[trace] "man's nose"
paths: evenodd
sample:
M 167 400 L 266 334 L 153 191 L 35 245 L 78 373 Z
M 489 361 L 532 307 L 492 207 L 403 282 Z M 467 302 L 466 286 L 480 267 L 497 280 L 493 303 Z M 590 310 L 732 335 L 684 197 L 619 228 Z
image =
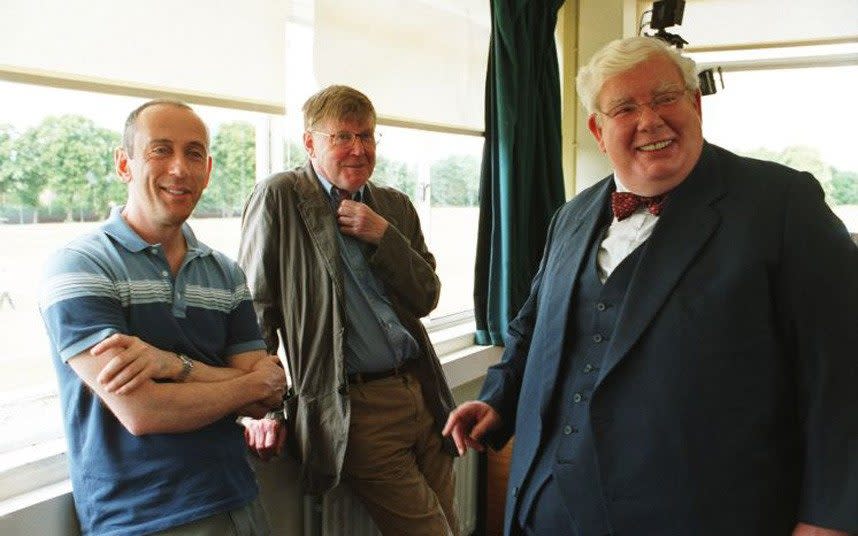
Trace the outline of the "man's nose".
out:
M 358 155 L 362 154 L 366 152 L 366 148 L 363 141 L 359 136 L 355 136 L 352 143 L 351 150 L 351 154 Z
M 176 176 L 184 176 L 188 168 L 188 164 L 185 158 L 181 155 L 177 155 L 172 158 L 169 168 L 170 173 Z
M 660 127 L 665 124 L 660 114 L 653 108 L 650 103 L 639 105 L 639 115 L 637 124 L 639 130 L 647 130 Z

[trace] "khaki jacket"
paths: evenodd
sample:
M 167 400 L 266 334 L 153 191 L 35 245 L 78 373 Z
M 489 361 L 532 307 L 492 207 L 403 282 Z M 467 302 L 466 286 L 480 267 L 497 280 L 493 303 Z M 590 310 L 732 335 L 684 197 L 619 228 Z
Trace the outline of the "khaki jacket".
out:
M 256 185 L 244 209 L 239 262 L 246 273 L 249 287 L 268 351 L 275 354 L 282 339 L 290 370 L 293 394 L 287 401 L 288 450 L 301 464 L 301 476 L 305 493 L 320 494 L 338 484 L 348 436 L 350 413 L 349 389 L 344 362 L 344 341 L 347 328 L 341 260 L 338 249 L 337 228 L 331 206 L 309 162 L 306 167 L 273 175 Z M 416 212 L 406 195 L 396 190 L 367 183 L 364 202 L 390 223 L 379 245 L 364 248 L 371 268 L 382 281 L 393 308 L 405 328 L 413 335 L 422 350 L 417 370 L 428 409 L 433 413 L 439 432 L 454 404 L 435 351 L 419 318 L 427 315 L 437 305 L 440 289 L 433 255 L 427 250 Z

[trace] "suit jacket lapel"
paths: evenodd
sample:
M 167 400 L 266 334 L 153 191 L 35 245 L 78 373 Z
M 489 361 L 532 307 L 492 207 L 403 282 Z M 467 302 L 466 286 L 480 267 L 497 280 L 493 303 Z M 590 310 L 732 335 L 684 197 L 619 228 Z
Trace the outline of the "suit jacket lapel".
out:
M 673 191 L 656 227 L 650 237 L 631 281 L 624 301 L 618 316 L 611 343 L 607 350 L 596 388 L 625 356 L 641 336 L 699 252 L 718 227 L 721 214 L 711 205 L 725 193 L 717 157 L 707 143 L 698 163 L 688 178 Z
M 575 282 L 580 275 L 583 263 L 599 229 L 599 223 L 613 187 L 612 177 L 608 177 L 601 188 L 596 192 L 589 205 L 584 208 L 579 218 L 571 223 L 567 229 L 555 229 L 553 240 L 558 250 L 551 265 L 545 267 L 544 281 L 552 281 L 551 291 L 545 294 L 543 299 L 549 299 L 549 304 L 544 310 L 550 311 L 559 333 L 542 352 L 544 356 L 557 356 L 542 360 L 542 385 L 541 414 L 544 416 L 559 377 L 559 368 L 564 355 L 566 328 L 565 322 L 569 322 L 569 311 Z
M 300 200 L 298 204 L 298 209 L 309 236 L 334 284 L 335 291 L 341 296 L 344 294 L 337 236 L 338 231 L 330 202 L 316 176 L 311 164 L 308 162 L 301 181 L 296 182 L 297 195 Z
M 376 188 L 369 180 L 364 187 L 362 195 L 362 202 L 386 220 L 395 228 L 402 231 L 400 224 L 389 202 L 384 202 L 384 199 L 379 200 L 376 194 Z M 370 258 L 376 247 L 370 244 L 362 241 L 358 241 L 362 250 L 367 258 Z

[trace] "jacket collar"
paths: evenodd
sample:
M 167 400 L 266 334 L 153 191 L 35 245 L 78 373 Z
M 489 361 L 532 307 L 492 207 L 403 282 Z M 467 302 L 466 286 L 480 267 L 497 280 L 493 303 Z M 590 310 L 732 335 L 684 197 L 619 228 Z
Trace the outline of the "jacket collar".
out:
M 333 282 L 336 293 L 342 297 L 344 293 L 337 235 L 338 231 L 329 198 L 311 163 L 307 162 L 302 174 L 294 184 L 298 200 L 297 207 L 309 237 L 320 257 Z
M 721 216 L 715 202 L 725 195 L 726 186 L 720 172 L 722 164 L 713 146 L 706 143 L 700 158 L 689 176 L 673 190 L 647 243 L 631 281 L 624 301 L 619 312 L 613 336 L 606 353 L 597 387 L 618 363 L 625 357 L 647 328 L 682 276 L 688 269 L 697 255 L 717 229 Z

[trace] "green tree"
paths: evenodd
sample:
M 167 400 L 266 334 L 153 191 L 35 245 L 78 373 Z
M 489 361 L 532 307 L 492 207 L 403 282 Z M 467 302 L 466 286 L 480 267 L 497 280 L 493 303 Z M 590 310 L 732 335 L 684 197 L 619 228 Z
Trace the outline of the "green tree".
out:
M 842 171 L 832 167 L 831 197 L 835 204 L 840 205 L 847 205 L 858 204 L 858 172 L 854 171 Z
M 823 159 L 818 149 L 807 146 L 799 145 L 797 146 L 790 146 L 783 150 L 780 155 L 778 161 L 790 167 L 813 174 L 828 191 L 832 177 L 831 168 Z
M 94 217 L 103 218 L 112 204 L 121 203 L 125 197 L 125 188 L 115 176 L 113 170 L 113 149 L 121 142 L 119 133 L 96 126 L 91 120 L 80 116 L 67 115 L 59 117 L 48 117 L 35 127 L 29 129 L 13 142 L 14 161 L 11 173 L 18 201 L 34 210 L 34 223 L 37 219 L 41 193 L 49 190 L 66 213 L 66 220 L 72 221 L 76 212 L 81 221 Z
M 23 223 L 24 211 L 28 209 L 32 211 L 33 224 L 38 221 L 39 194 L 47 187 L 48 182 L 46 164 L 41 157 L 38 128 L 31 128 L 15 139 L 13 143 L 13 152 L 14 156 L 11 167 L 11 175 L 13 184 L 14 202 L 19 211 L 19 223 Z
M 14 135 L 14 130 L 12 126 L 7 124 L 0 124 L 0 204 L 4 204 L 4 197 L 12 187 L 11 165 L 12 153 L 12 143 Z
M 251 123 L 239 121 L 222 124 L 212 140 L 211 152 L 214 162 L 214 166 L 211 179 L 198 208 L 201 214 L 217 213 L 222 217 L 240 215 L 245 201 L 253 186 L 256 175 L 256 159 L 255 128 Z
M 752 157 L 777 162 L 795 169 L 811 173 L 820 183 L 829 198 L 832 191 L 832 168 L 823 159 L 818 149 L 808 146 L 797 145 L 789 146 L 778 152 L 763 148 L 759 148 L 745 154 Z
M 780 153 L 766 148 L 761 147 L 753 150 L 742 153 L 746 156 L 762 160 L 772 161 L 779 162 Z
M 305 148 L 301 144 L 290 140 L 284 141 L 284 170 L 290 170 L 298 167 L 302 167 L 308 162 L 308 156 Z
M 452 155 L 433 163 L 430 169 L 431 191 L 431 201 L 434 206 L 476 206 L 478 202 L 479 189 L 478 180 L 478 160 L 472 155 Z
M 4 124 L 0 124 L 0 222 L 5 221 L 6 216 L 12 207 L 12 201 L 14 201 L 14 182 L 12 173 L 13 165 L 12 159 L 13 155 L 12 149 L 15 132 L 11 125 Z
M 414 202 L 417 186 L 416 176 L 409 172 L 408 165 L 404 162 L 397 160 L 392 160 L 382 157 L 377 157 L 375 168 L 371 179 L 374 184 L 391 187 L 404 193 Z

